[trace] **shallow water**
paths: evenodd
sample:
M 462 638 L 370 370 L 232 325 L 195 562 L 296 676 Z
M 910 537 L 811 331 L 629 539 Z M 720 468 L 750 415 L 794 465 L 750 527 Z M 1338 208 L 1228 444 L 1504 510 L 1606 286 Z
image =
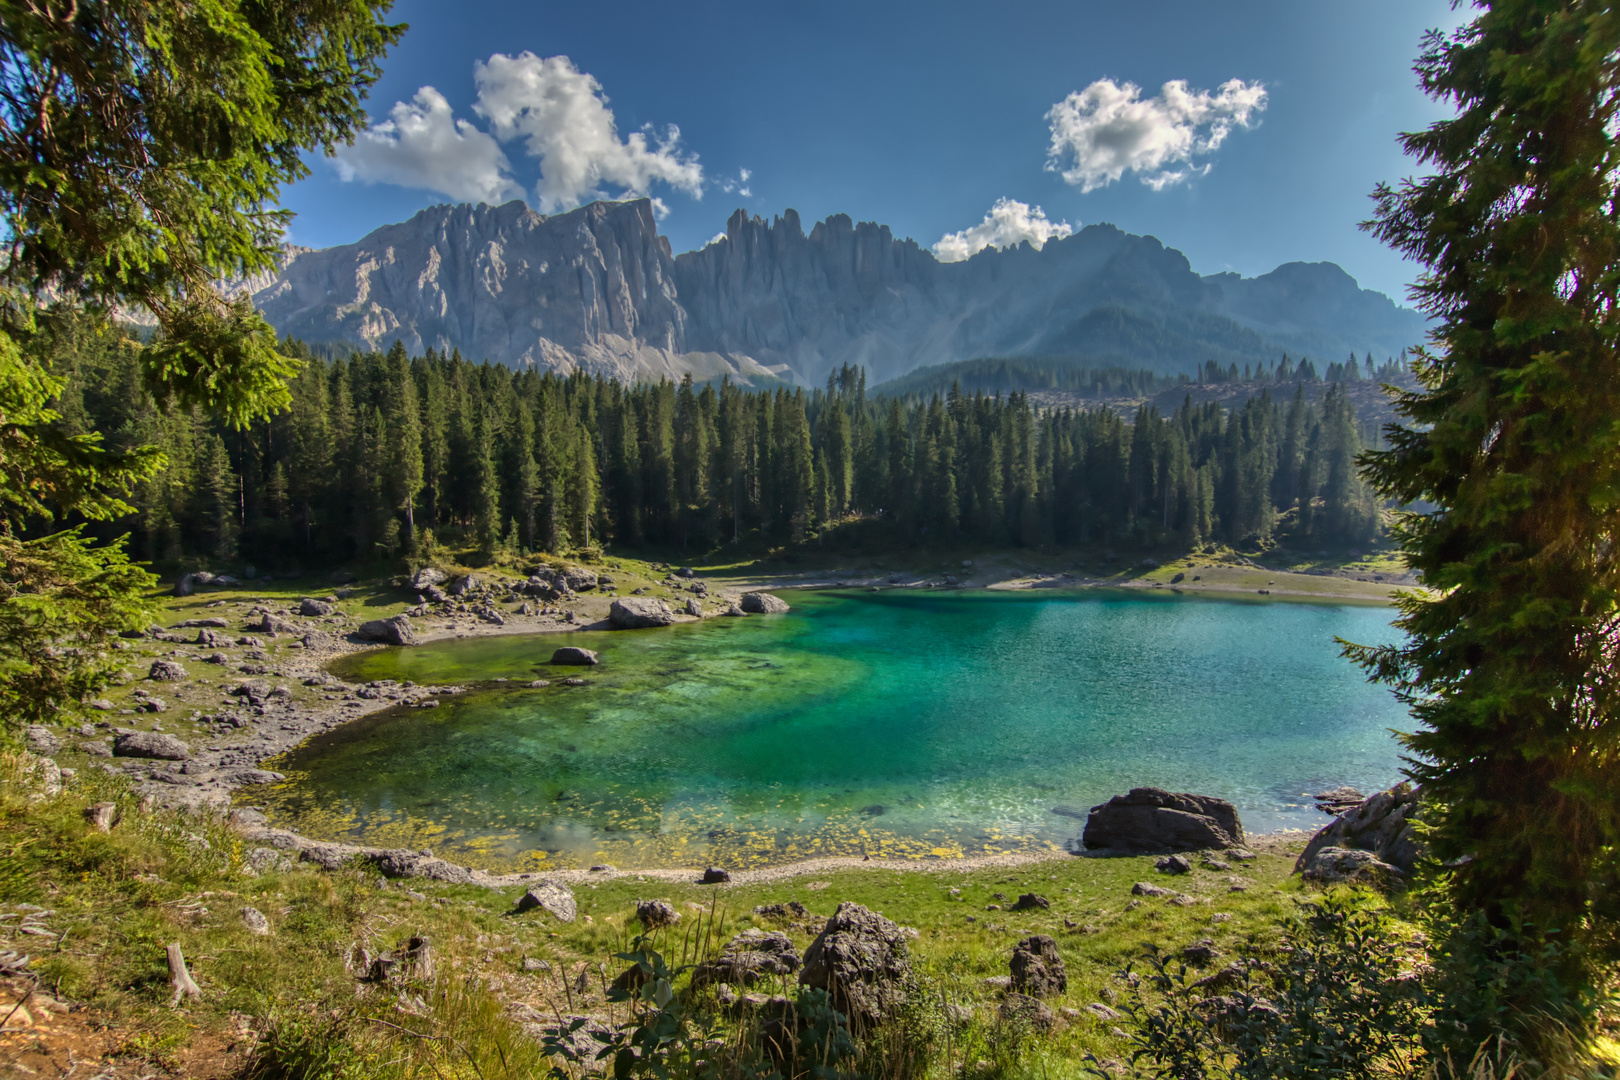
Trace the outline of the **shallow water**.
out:
M 271 819 L 321 837 L 421 848 L 489 867 L 698 864 L 763 865 L 832 853 L 927 858 L 1067 846 L 1078 836 L 1085 808 L 1136 785 L 1215 794 L 1235 802 L 1248 829 L 1315 828 L 1326 820 L 1301 794 L 1347 783 L 1368 790 L 1399 780 L 1399 751 L 1388 729 L 1409 726 L 1400 704 L 1340 657 L 1335 635 L 1368 644 L 1392 639 L 1391 608 L 1198 597 L 1140 591 L 940 594 L 887 592 L 793 594 L 790 615 L 711 620 L 659 630 L 465 639 L 351 655 L 337 670 L 348 678 L 474 683 L 480 688 L 431 710 L 389 710 L 314 738 L 282 759 L 290 780 L 269 793 Z M 550 668 L 550 651 L 565 643 L 597 649 L 603 662 L 593 669 Z M 585 688 L 554 685 L 571 674 L 590 680 Z M 536 676 L 555 680 L 547 689 L 525 687 Z

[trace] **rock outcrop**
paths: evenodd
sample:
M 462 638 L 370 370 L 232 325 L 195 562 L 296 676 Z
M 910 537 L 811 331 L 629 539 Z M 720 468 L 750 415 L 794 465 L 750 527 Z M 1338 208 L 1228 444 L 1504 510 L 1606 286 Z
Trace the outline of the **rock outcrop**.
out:
M 1091 809 L 1081 838 L 1086 849 L 1116 854 L 1141 854 L 1225 848 L 1243 843 L 1243 831 L 1235 807 L 1224 799 L 1185 793 L 1170 793 L 1154 787 L 1137 788 Z
M 751 592 L 743 595 L 741 599 L 741 607 L 743 611 L 752 614 L 767 614 L 784 613 L 790 610 L 790 606 L 786 602 L 771 594 L 760 592 Z
M 1296 862 L 1295 871 L 1310 880 L 1323 881 L 1334 880 L 1346 874 L 1366 876 L 1384 872 L 1374 866 L 1362 875 L 1365 860 L 1329 852 L 1367 852 L 1378 862 L 1401 876 L 1410 875 L 1423 851 L 1413 825 L 1413 817 L 1419 806 L 1419 792 L 1409 783 L 1402 783 L 1391 789 L 1374 795 L 1346 811 L 1314 836 Z
M 911 970 L 903 930 L 896 924 L 858 904 L 846 901 L 841 904 L 806 951 L 799 983 L 826 991 L 836 1007 L 852 1018 L 867 1024 L 882 1022 L 903 1001 Z

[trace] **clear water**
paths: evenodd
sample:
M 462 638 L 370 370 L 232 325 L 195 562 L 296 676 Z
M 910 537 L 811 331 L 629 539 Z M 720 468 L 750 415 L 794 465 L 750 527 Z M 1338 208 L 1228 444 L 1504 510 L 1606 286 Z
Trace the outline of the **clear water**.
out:
M 270 794 L 271 819 L 321 837 L 424 848 L 486 866 L 769 864 L 832 853 L 926 858 L 1068 846 L 1078 836 L 1085 809 L 1135 785 L 1214 794 L 1234 801 L 1250 831 L 1317 827 L 1325 821 L 1302 794 L 1344 784 L 1372 790 L 1399 780 L 1399 751 L 1389 729 L 1409 726 L 1400 704 L 1339 656 L 1335 636 L 1367 643 L 1392 639 L 1390 608 L 1197 597 L 1139 591 L 941 594 L 889 591 L 795 595 L 790 615 L 713 620 L 659 630 L 465 639 L 346 657 L 343 676 L 476 685 L 433 710 L 391 709 L 314 738 L 282 760 L 290 779 Z M 604 662 L 594 669 L 552 669 L 549 654 L 565 642 L 597 649 Z M 588 679 L 585 688 L 555 685 L 570 674 Z M 525 687 L 536 676 L 555 680 L 547 689 Z

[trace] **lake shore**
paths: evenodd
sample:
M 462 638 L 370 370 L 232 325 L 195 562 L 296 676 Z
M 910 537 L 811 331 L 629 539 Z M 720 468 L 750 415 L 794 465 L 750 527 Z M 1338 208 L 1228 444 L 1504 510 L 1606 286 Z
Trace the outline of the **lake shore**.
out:
M 344 590 L 331 615 L 313 618 L 296 615 L 298 597 L 314 592 L 306 582 L 269 582 L 183 598 L 165 598 L 167 640 L 154 639 L 133 648 L 142 664 L 164 658 L 186 666 L 188 677 L 177 684 L 134 679 L 104 702 L 123 722 L 97 724 L 98 733 L 159 729 L 183 737 L 192 752 L 183 763 L 136 758 L 106 758 L 105 740 L 81 762 L 126 774 L 155 804 L 213 812 L 253 806 L 253 790 L 282 779 L 273 769 L 279 757 L 313 736 L 389 708 L 435 708 L 442 697 L 465 691 L 463 687 L 349 683 L 329 677 L 325 670 L 341 658 L 378 647 L 351 632 L 358 621 L 397 614 L 408 606 L 409 593 L 381 583 Z M 1156 566 L 1116 575 L 1037 571 L 1009 562 L 964 567 L 964 576 L 897 572 L 758 574 L 709 574 L 688 579 L 621 562 L 613 571 L 624 587 L 678 603 L 694 589 L 702 590 L 709 617 L 748 591 L 765 588 L 785 593 L 812 589 L 1047 590 L 1115 588 L 1151 589 L 1220 596 L 1252 595 L 1257 574 L 1271 599 L 1387 604 L 1392 585 L 1236 566 L 1188 570 Z M 611 596 L 586 594 L 569 599 L 566 611 L 543 615 L 502 612 L 499 624 L 451 605 L 414 620 L 420 643 L 453 639 L 604 630 Z M 1054 851 L 944 859 L 901 860 L 821 859 L 736 873 L 800 875 L 845 865 L 890 866 L 923 871 L 943 866 L 1010 865 L 1072 855 Z M 228 624 L 218 632 L 233 635 L 265 612 L 273 612 L 289 629 L 277 635 L 250 631 L 235 642 L 259 641 L 238 657 L 222 652 L 205 657 L 181 624 L 212 616 Z M 189 721 L 143 711 L 158 694 L 172 698 L 173 712 L 191 706 Z M 684 878 L 691 868 L 655 872 Z M 64 764 L 81 765 L 71 748 Z M 258 692 L 236 693 L 252 683 Z

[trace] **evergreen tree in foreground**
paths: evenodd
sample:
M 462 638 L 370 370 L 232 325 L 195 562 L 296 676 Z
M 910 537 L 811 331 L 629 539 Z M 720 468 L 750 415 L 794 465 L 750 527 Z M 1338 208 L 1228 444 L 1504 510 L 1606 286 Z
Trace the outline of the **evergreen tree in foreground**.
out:
M 1417 68 L 1424 90 L 1457 106 L 1457 115 L 1403 141 L 1433 175 L 1380 191 L 1372 232 L 1428 267 L 1415 291 L 1435 322 L 1434 345 L 1416 364 L 1421 389 L 1403 394 L 1398 407 L 1411 426 L 1390 429 L 1390 448 L 1363 456 L 1368 476 L 1386 496 L 1435 504 L 1434 512 L 1404 517 L 1397 533 L 1410 561 L 1433 591 L 1401 601 L 1403 645 L 1349 651 L 1410 701 L 1420 730 L 1408 738 L 1452 909 L 1461 913 L 1445 951 L 1458 986 L 1467 984 L 1477 1005 L 1437 1028 L 1465 1055 L 1503 1024 L 1545 1051 L 1551 1026 L 1535 1019 L 1548 1014 L 1579 1031 L 1603 962 L 1614 958 L 1615 846 L 1620 816 L 1615 673 L 1620 654 L 1620 370 L 1616 356 L 1620 270 L 1615 135 L 1620 19 L 1611 3 L 1496 0 L 1454 35 L 1431 35 Z

